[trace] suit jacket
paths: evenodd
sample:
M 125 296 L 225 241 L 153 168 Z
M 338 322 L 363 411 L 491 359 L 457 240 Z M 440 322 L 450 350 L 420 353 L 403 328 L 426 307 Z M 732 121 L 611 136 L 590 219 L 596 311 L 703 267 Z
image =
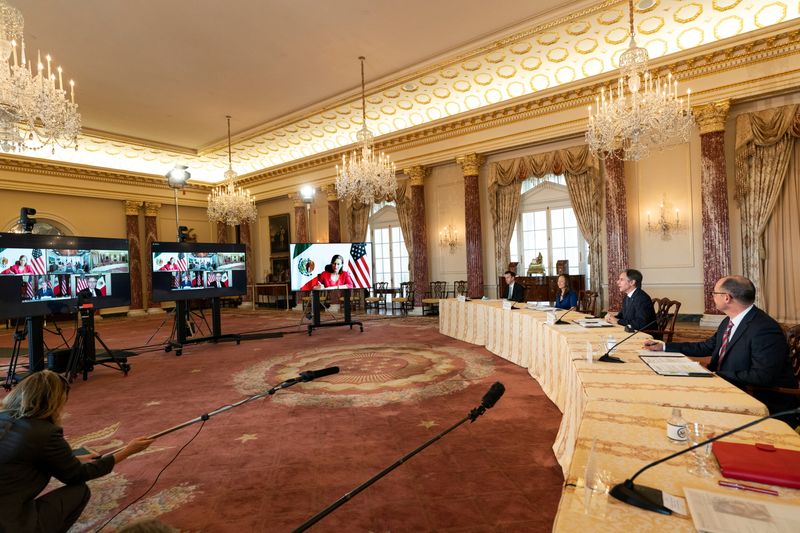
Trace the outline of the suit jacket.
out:
M 0 411 L 0 531 L 35 531 L 37 526 L 37 511 L 34 499 L 47 485 L 52 476 L 68 485 L 80 484 L 109 473 L 113 468 L 115 459 L 111 455 L 83 464 L 72 455 L 72 450 L 63 437 L 63 429 L 46 420 L 28 419 L 15 419 L 6 411 Z
M 521 284 L 514 282 L 513 286 L 511 298 L 508 298 L 508 285 L 505 286 L 503 294 L 501 296 L 512 301 L 517 302 L 525 302 L 524 288 Z
M 648 294 L 641 289 L 637 288 L 631 297 L 626 296 L 623 300 L 622 309 L 617 315 L 620 325 L 627 326 L 635 330 L 639 330 L 647 327 L 654 327 L 656 324 L 651 324 L 656 318 L 652 300 Z
M 692 357 L 711 357 L 708 368 L 737 386 L 752 385 L 766 387 L 778 387 L 797 388 L 798 384 L 791 367 L 788 346 L 784 333 L 777 322 L 761 310 L 754 306 L 743 318 L 729 341 L 720 367 L 719 360 L 719 351 L 725 331 L 730 321 L 729 316 L 724 319 L 715 334 L 704 342 L 690 343 L 667 343 L 666 351 L 679 352 Z M 765 404 L 772 413 L 797 407 L 796 397 L 766 392 L 758 392 L 753 395 Z

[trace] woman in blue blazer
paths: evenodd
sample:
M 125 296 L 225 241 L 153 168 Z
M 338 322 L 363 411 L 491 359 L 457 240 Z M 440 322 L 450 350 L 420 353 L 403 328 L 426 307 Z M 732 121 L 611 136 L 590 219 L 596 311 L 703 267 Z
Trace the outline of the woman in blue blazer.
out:
M 577 306 L 577 294 L 570 287 L 569 275 L 563 274 L 558 277 L 557 283 L 558 287 L 556 292 L 555 303 L 555 308 L 565 309 L 569 309 Z

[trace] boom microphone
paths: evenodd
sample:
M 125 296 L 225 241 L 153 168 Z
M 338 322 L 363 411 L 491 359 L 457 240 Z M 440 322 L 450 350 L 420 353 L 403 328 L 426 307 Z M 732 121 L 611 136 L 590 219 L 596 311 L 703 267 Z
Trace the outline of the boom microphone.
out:
M 559 317 L 557 319 L 554 323 L 556 325 L 568 324 L 568 322 L 564 321 L 563 318 L 568 314 L 576 309 L 576 307 L 574 306 L 570 308 Z
M 499 382 L 495 382 L 483 397 L 481 401 L 481 406 L 487 409 L 492 408 L 496 403 L 503 395 L 505 391 L 505 388 L 503 384 Z
M 655 319 L 638 330 L 634 330 L 629 336 L 618 342 L 612 347 L 608 349 L 606 353 L 597 360 L 601 362 L 620 363 L 624 363 L 625 361 L 619 358 L 610 355 L 608 355 L 620 345 L 638 333 L 650 326 L 657 323 L 658 319 Z
M 305 382 L 311 381 L 315 379 L 339 373 L 340 370 L 338 366 L 334 366 L 318 370 L 312 370 L 301 372 L 299 378 L 300 381 Z
M 800 413 L 800 408 L 793 409 L 769 415 L 755 420 L 708 439 L 704 441 L 676 452 L 668 456 L 648 464 L 635 473 L 631 478 L 613 487 L 610 492 L 611 496 L 621 501 L 644 509 L 662 514 L 671 515 L 672 511 L 663 505 L 663 496 L 660 490 L 640 485 L 636 486 L 633 482 L 640 474 L 652 467 L 700 447 L 707 445 L 722 438 L 750 427 L 770 418 Z

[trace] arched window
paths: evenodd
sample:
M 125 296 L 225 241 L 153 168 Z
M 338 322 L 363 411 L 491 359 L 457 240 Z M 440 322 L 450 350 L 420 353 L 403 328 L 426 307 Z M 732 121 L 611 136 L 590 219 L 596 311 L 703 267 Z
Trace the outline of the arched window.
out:
M 525 274 L 529 264 L 541 254 L 546 273 L 554 276 L 556 261 L 564 259 L 569 260 L 569 273 L 574 275 L 581 274 L 589 275 L 587 262 L 588 246 L 579 229 L 566 186 L 565 178 L 561 175 L 549 175 L 542 178 L 530 178 L 524 181 L 521 186 L 520 214 L 510 243 L 511 261 L 518 261 L 520 265 L 519 272 Z
M 41 217 L 36 217 L 36 223 L 33 228 L 32 234 L 53 235 L 69 235 L 71 232 L 62 224 L 53 220 L 40 218 Z M 23 233 L 24 229 L 21 224 L 15 223 L 8 231 L 12 233 Z
M 400 227 L 397 211 L 394 202 L 381 202 L 373 205 L 372 215 L 370 215 L 368 233 L 373 243 L 373 282 L 388 282 L 390 287 L 399 287 L 400 283 L 409 281 L 409 258 Z

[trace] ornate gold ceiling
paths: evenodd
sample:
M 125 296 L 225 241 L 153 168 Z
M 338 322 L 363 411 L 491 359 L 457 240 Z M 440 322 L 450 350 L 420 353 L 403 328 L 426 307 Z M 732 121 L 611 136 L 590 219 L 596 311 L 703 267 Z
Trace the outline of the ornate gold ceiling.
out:
M 389 134 L 511 99 L 558 87 L 615 70 L 619 56 L 627 48 L 629 40 L 627 2 L 605 1 L 592 8 L 514 34 L 485 47 L 451 58 L 425 70 L 368 91 L 367 104 L 368 127 L 377 135 Z M 784 22 L 800 18 L 800 0 L 657 0 L 652 8 L 636 11 L 637 42 L 655 59 Z M 350 98 L 324 109 L 313 111 L 302 118 L 237 140 L 234 145 L 234 169 L 241 174 L 253 173 L 352 144 L 361 125 L 361 107 L 359 98 Z M 221 146 L 190 154 L 113 139 L 87 136 L 81 137 L 79 149 L 36 152 L 25 154 L 36 158 L 138 173 L 161 175 L 176 162 L 187 163 L 195 180 L 212 183 L 220 181 L 227 166 L 227 154 Z

